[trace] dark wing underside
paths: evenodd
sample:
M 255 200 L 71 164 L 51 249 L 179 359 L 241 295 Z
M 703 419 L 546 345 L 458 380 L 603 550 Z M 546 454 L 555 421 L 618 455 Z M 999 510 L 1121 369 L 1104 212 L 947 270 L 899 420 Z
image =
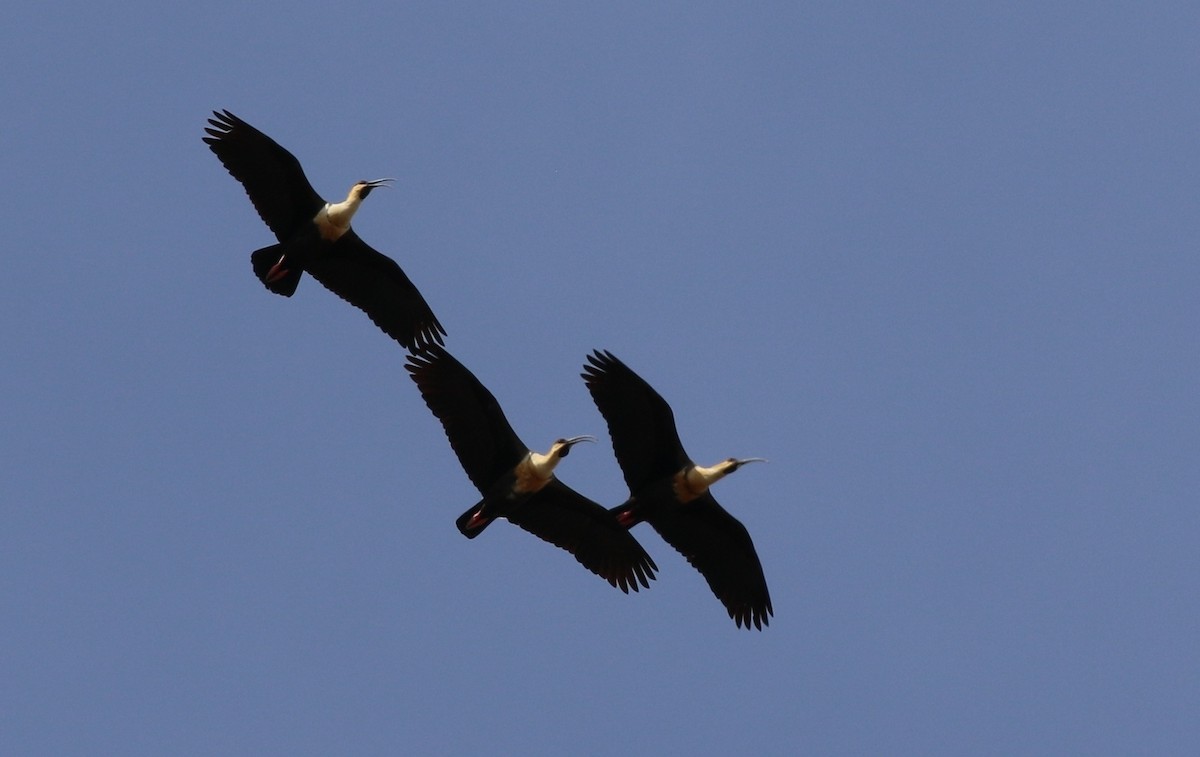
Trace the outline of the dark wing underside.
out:
M 761 628 L 768 623 L 773 611 L 763 570 L 749 533 L 740 522 L 720 506 L 709 493 L 682 506 L 658 508 L 647 520 L 663 539 L 683 555 L 706 579 L 713 593 L 725 606 L 730 616 L 738 626 Z
M 351 228 L 331 247 L 317 255 L 305 265 L 305 270 L 328 289 L 367 314 L 380 329 L 409 349 L 419 349 L 432 344 L 441 344 L 445 331 L 422 295 L 396 262 L 369 246 Z
M 631 589 L 638 592 L 639 586 L 648 587 L 658 567 L 632 535 L 618 524 L 613 514 L 597 503 L 581 495 L 554 478 L 547 486 L 524 502 L 512 513 L 506 516 L 509 521 L 532 534 L 569 552 L 586 568 L 627 593 Z
M 587 358 L 582 375 L 597 407 L 607 422 L 616 457 L 631 491 L 637 491 L 657 480 L 673 475 L 691 462 L 680 444 L 671 407 L 650 385 L 609 352 L 596 351 Z
M 495 398 L 470 372 L 441 346 L 431 345 L 409 356 L 405 367 L 418 387 L 426 404 L 441 423 L 452 447 L 471 481 L 482 494 L 486 495 L 494 483 L 512 471 L 529 450 L 516 435 Z
M 209 119 L 203 140 L 216 155 L 231 175 L 241 183 L 258 213 L 280 242 L 288 241 L 306 223 L 310 222 L 325 203 L 308 181 L 298 160 L 288 151 L 262 132 L 227 111 L 214 111 L 214 118 Z

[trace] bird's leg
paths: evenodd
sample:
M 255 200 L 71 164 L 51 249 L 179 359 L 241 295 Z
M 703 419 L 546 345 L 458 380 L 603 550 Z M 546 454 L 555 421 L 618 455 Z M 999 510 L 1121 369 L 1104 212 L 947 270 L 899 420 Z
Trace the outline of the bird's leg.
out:
M 269 283 L 273 283 L 287 276 L 290 271 L 284 265 L 286 259 L 286 255 L 282 255 L 279 259 L 268 271 L 265 278 L 265 282 Z

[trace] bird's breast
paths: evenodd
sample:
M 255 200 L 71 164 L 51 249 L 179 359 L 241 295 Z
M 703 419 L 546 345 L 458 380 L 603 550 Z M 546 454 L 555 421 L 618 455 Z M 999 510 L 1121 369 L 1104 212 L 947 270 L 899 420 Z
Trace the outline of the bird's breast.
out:
M 513 492 L 520 494 L 533 494 L 546 486 L 552 476 L 543 476 L 531 462 L 528 455 L 517 465 L 514 474 Z
M 686 469 L 680 471 L 673 476 L 672 481 L 672 488 L 675 498 L 682 503 L 686 503 L 696 499 L 705 493 L 708 489 L 707 485 L 695 486 L 689 479 L 688 472 Z
M 349 218 L 344 218 L 327 203 L 312 220 L 321 239 L 330 242 L 335 242 L 349 230 Z

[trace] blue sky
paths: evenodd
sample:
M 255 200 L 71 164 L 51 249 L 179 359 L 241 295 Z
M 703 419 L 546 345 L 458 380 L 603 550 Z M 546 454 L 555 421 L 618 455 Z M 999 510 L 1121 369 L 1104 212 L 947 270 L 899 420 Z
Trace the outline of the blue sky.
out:
M 1200 744 L 1198 374 L 1200 11 L 1193 3 L 846 4 L 524 3 L 486 7 L 449 3 L 119 5 L 70 3 L 14 5 L 0 30 L 5 276 L 0 279 L 0 607 L 0 751 L 10 754 L 1184 754 Z M 340 198 L 354 179 L 398 176 L 394 190 L 372 194 L 354 223 L 362 237 L 405 267 L 448 329 L 447 347 L 491 388 L 524 441 L 541 448 L 560 435 L 599 434 L 559 469 L 566 483 L 610 506 L 626 495 L 602 422 L 577 374 L 589 350 L 611 349 L 672 402 L 686 448 L 702 464 L 732 455 L 770 458 L 718 484 L 716 496 L 753 534 L 777 613 L 764 633 L 737 630 L 699 577 L 647 527 L 635 532 L 662 570 L 651 590 L 627 597 L 505 523 L 468 542 L 452 522 L 477 496 L 403 370 L 404 352 L 351 308 L 309 280 L 290 301 L 267 293 L 251 274 L 248 252 L 272 241 L 240 189 L 199 140 L 210 109 L 230 108 L 296 153 L 319 192 Z

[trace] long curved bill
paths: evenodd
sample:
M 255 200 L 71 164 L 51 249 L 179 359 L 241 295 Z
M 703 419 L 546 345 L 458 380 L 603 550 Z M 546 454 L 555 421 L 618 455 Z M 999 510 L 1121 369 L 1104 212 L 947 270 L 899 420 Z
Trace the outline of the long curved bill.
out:
M 561 441 L 562 446 L 558 456 L 563 457 L 567 456 L 574 445 L 581 442 L 596 442 L 596 437 L 589 435 L 581 435 L 563 439 Z

